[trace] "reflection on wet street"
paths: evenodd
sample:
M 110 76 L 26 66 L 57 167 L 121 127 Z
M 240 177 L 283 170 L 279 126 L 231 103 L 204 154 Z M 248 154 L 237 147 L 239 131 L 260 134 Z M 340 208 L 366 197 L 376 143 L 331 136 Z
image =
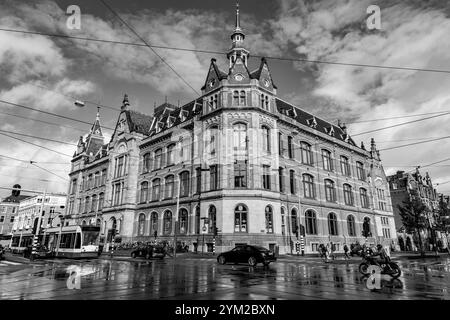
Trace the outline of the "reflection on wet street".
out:
M 371 290 L 374 286 L 374 281 L 367 284 L 368 278 L 361 275 L 358 271 L 358 262 L 347 263 L 342 261 L 326 264 L 317 259 L 283 258 L 267 267 L 249 267 L 245 265 L 218 265 L 215 259 L 201 259 L 196 257 L 146 261 L 142 260 L 69 260 L 51 261 L 15 268 L 6 273 L 0 273 L 0 299 L 190 299 L 344 299 L 449 299 L 449 280 L 450 263 L 449 259 L 418 261 L 398 260 L 403 272 L 401 278 L 395 279 L 386 275 L 382 275 L 375 289 Z

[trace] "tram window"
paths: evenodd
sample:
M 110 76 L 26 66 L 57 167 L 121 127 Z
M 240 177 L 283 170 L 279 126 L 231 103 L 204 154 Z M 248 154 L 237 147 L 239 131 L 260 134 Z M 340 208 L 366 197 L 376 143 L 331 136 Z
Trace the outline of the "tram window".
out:
M 97 243 L 98 235 L 99 237 L 99 232 L 97 231 L 84 231 L 83 234 L 83 246 L 91 245 L 95 245 Z
M 75 249 L 80 249 L 81 247 L 81 233 L 76 233 L 75 245 Z

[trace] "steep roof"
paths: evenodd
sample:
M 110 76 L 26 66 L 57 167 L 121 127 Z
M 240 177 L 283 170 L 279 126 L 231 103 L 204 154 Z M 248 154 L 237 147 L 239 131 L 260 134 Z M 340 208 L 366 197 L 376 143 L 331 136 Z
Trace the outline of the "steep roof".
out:
M 186 104 L 181 107 L 177 107 L 175 110 L 164 108 L 155 108 L 154 120 L 149 133 L 151 135 L 155 134 L 177 125 L 188 120 L 193 119 L 194 115 L 201 111 L 202 105 L 202 98 L 198 98 Z
M 1 203 L 18 203 L 23 200 L 28 198 L 32 196 L 26 195 L 22 195 L 16 196 L 10 195 L 2 200 Z
M 146 135 L 148 135 L 150 130 L 153 119 L 153 117 L 133 110 L 125 110 L 130 132 L 135 132 L 140 133 Z
M 345 133 L 343 129 L 326 121 L 316 117 L 314 115 L 303 110 L 277 98 L 276 103 L 277 110 L 282 114 L 294 119 L 299 123 L 312 128 L 317 131 L 322 133 L 327 134 L 339 140 L 343 141 L 352 145 L 353 146 L 357 146 L 353 140 L 349 135 Z

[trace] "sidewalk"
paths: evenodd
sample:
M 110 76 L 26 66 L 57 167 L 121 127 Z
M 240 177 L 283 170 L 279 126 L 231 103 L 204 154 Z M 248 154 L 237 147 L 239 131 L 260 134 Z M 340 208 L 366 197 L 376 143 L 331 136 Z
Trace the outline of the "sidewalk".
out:
M 391 252 L 391 257 L 393 258 L 397 258 L 418 259 L 431 259 L 429 258 L 435 259 L 439 259 L 444 258 L 442 259 L 450 258 L 449 254 L 445 252 L 441 252 L 436 256 L 435 252 L 433 251 L 425 251 L 425 256 L 421 256 L 420 252 L 416 251 L 398 251 L 394 252 Z

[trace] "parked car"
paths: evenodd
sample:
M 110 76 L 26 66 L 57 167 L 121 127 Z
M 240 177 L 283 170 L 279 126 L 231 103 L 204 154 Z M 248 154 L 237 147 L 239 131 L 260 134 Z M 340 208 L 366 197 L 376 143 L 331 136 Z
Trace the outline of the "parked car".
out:
M 221 253 L 217 258 L 218 263 L 222 265 L 228 263 L 247 263 L 251 266 L 255 266 L 259 263 L 263 263 L 266 267 L 271 262 L 275 262 L 276 260 L 275 253 L 266 248 L 257 246 L 247 245 L 239 246 L 229 251 Z
M 54 257 L 54 252 L 49 250 L 46 246 L 41 245 L 36 248 L 36 253 L 35 258 L 49 258 Z M 30 245 L 26 247 L 23 252 L 23 257 L 28 258 L 30 258 L 32 250 L 32 245 Z
M 148 245 L 142 245 L 132 251 L 131 253 L 131 257 L 133 258 L 140 257 L 144 257 L 147 259 L 158 257 L 159 258 L 164 258 L 166 253 L 165 254 L 164 248 L 160 246 Z

